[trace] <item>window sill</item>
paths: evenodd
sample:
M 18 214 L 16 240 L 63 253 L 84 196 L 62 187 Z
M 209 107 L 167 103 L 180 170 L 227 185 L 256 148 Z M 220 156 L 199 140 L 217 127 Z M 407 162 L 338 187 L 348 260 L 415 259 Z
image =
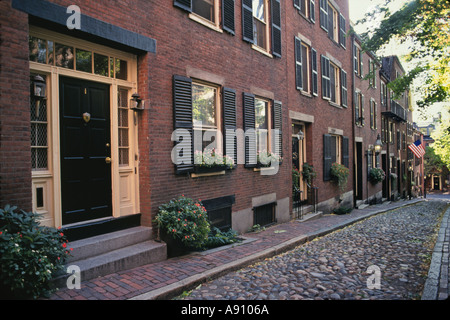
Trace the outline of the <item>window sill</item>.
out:
M 213 172 L 205 173 L 191 173 L 190 176 L 192 178 L 198 178 L 203 177 L 216 176 L 225 175 L 226 171 L 224 170 L 222 171 Z
M 301 95 L 311 98 L 313 98 L 313 95 L 308 92 L 301 90 L 299 90 L 301 94 Z
M 213 23 L 193 13 L 190 13 L 188 17 L 192 20 L 205 26 L 219 33 L 223 33 L 223 30 Z
M 253 49 L 267 56 L 268 57 L 273 59 L 273 55 L 266 51 L 262 48 L 253 44 L 252 45 L 251 44 L 252 48 Z
M 328 102 L 330 105 L 339 109 L 343 109 L 344 108 L 340 105 L 329 100 Z

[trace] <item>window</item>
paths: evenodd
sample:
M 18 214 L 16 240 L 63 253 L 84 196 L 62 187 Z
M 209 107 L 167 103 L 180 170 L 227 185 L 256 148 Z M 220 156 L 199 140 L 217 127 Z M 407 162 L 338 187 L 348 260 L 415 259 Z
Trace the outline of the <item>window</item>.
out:
M 214 149 L 220 153 L 222 149 L 222 145 L 218 136 L 218 127 L 220 116 L 220 112 L 218 98 L 218 88 L 216 87 L 200 83 L 192 83 L 192 114 L 194 133 L 194 142 L 195 149 L 201 146 L 201 150 L 197 150 L 203 152 L 208 149 L 210 150 Z M 200 144 L 195 138 L 202 137 L 202 141 Z M 200 134 L 194 132 L 199 130 Z
M 362 78 L 363 74 L 363 52 L 355 43 L 354 48 L 354 70 L 355 74 Z
M 215 23 L 216 19 L 216 3 L 215 5 L 216 0 L 192 0 L 192 12 L 213 23 Z
M 340 85 L 340 71 L 339 67 L 332 63 L 330 63 L 330 91 L 331 89 L 330 97 L 330 101 L 336 104 L 340 105 L 341 102 L 340 97 L 341 86 Z
M 328 181 L 332 179 L 330 174 L 332 163 L 338 163 L 343 165 L 349 168 L 349 138 L 347 137 L 336 135 L 325 134 L 324 137 L 323 156 L 324 154 L 324 181 Z
M 314 23 L 315 21 L 315 0 L 294 0 L 294 7 L 298 8 L 299 13 L 309 20 Z
M 315 49 L 311 49 L 312 70 L 312 91 L 313 95 L 317 96 L 318 94 L 318 72 L 317 57 L 317 53 Z
M 32 95 L 30 102 L 31 136 L 31 153 L 32 171 L 43 171 L 48 170 L 48 130 L 47 107 L 47 100 L 45 99 L 36 98 Z M 35 74 L 30 76 L 34 78 Z M 41 76 L 45 79 L 46 79 L 46 76 Z
M 337 10 L 332 6 L 328 3 L 328 9 L 329 7 L 328 14 L 328 33 L 330 38 L 336 42 L 339 42 L 339 14 Z
M 266 16 L 267 11 L 266 0 L 253 0 L 252 3 L 253 10 L 254 36 L 254 44 L 257 46 L 267 50 L 267 42 L 268 44 L 267 37 L 268 39 L 267 32 L 267 14 Z
M 321 28 L 327 32 L 329 36 L 329 38 L 338 43 L 344 48 L 346 47 L 346 21 L 345 17 L 341 14 L 339 12 L 331 3 L 326 0 L 320 0 L 320 24 Z
M 269 104 L 268 100 L 263 100 L 255 97 L 255 124 L 257 143 L 257 152 L 266 151 L 270 151 L 269 142 L 269 128 L 268 124 Z
M 119 157 L 119 166 L 129 166 L 129 135 L 128 112 L 128 90 L 124 89 L 119 89 L 118 92 L 118 135 Z
M 297 89 L 310 94 L 310 74 L 311 70 L 310 65 L 310 51 L 311 51 L 310 47 L 299 39 L 295 37 L 296 63 L 296 85 Z M 315 72 L 317 73 L 317 69 Z
M 374 61 L 371 59 L 369 59 L 369 86 L 375 88 L 376 88 L 376 73 L 377 67 L 375 61 Z
M 364 126 L 365 121 L 364 116 L 364 96 L 360 91 L 356 91 L 355 94 L 355 122 L 357 125 Z
M 175 75 L 173 77 L 173 87 L 174 97 L 173 101 L 174 113 L 174 124 L 175 130 L 172 136 L 172 140 L 176 142 L 176 147 L 172 155 L 177 174 L 189 173 L 194 171 L 194 155 L 195 151 L 199 151 L 211 150 L 215 148 L 217 152 L 232 157 L 237 164 L 236 116 L 236 94 L 235 90 L 213 84 L 200 81 L 193 81 L 191 78 Z M 222 126 L 225 131 L 225 135 L 222 135 Z M 223 158 L 215 158 L 216 161 Z
M 103 55 L 98 53 L 55 42 L 55 41 L 41 39 L 30 35 L 29 40 L 29 57 L 30 61 L 39 63 L 52 65 L 57 67 L 75 70 L 98 75 L 124 80 L 128 80 L 128 61 L 120 59 L 115 57 Z
M 253 44 L 255 49 L 261 49 L 265 54 L 265 52 L 269 53 L 272 48 L 271 54 L 277 57 L 281 57 L 281 7 L 280 0 L 242 0 L 242 7 L 243 40 Z M 269 25 L 269 16 L 271 17 L 270 21 L 272 25 Z
M 376 100 L 370 99 L 370 128 L 374 130 L 377 129 L 377 106 L 375 101 Z
M 381 105 L 387 107 L 388 96 L 387 95 L 387 87 L 385 82 L 383 81 L 381 81 L 381 88 L 380 92 L 381 96 Z
M 395 123 L 393 122 L 389 122 L 389 143 L 393 143 L 394 142 L 395 128 Z

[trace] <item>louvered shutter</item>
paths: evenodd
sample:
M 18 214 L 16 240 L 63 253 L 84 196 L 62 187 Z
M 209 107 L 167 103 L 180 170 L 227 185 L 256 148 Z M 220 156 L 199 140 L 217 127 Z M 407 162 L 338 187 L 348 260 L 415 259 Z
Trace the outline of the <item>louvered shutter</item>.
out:
M 282 50 L 281 33 L 281 7 L 280 0 L 273 0 L 271 1 L 272 7 L 271 6 L 272 20 L 272 54 L 277 57 L 281 57 Z
M 342 163 L 345 167 L 349 168 L 349 138 L 347 137 L 343 137 L 342 140 Z
M 317 96 L 318 94 L 318 73 L 317 56 L 317 52 L 316 50 L 312 48 L 311 51 L 311 58 L 312 78 L 312 91 L 313 95 Z
M 365 125 L 364 108 L 364 102 L 365 98 L 363 94 L 361 94 L 361 116 L 360 114 L 361 120 L 361 125 L 363 126 Z
M 192 12 L 192 0 L 174 0 L 174 6 L 178 7 L 186 11 L 191 12 Z
M 253 17 L 252 0 L 242 0 L 242 26 L 243 40 L 254 44 L 253 20 Z
M 282 145 L 282 103 L 278 101 L 274 101 L 273 106 L 272 118 L 273 120 L 273 129 L 275 130 L 274 141 L 274 145 L 272 150 L 281 157 L 283 156 Z
M 175 163 L 176 173 L 179 174 L 190 172 L 194 169 L 193 150 L 193 132 L 192 109 L 192 81 L 190 78 L 174 75 L 173 80 L 173 84 L 174 124 L 176 141 L 178 141 L 175 148 L 177 150 L 173 158 Z M 183 133 L 188 133 L 188 135 L 177 132 L 177 129 L 183 129 Z
M 235 0 L 222 0 L 222 13 L 223 29 L 233 35 L 235 35 Z
M 348 98 L 347 79 L 347 73 L 343 70 L 341 68 L 341 92 L 342 102 L 342 106 L 347 107 L 348 105 Z
M 346 48 L 346 21 L 345 17 L 341 14 L 340 13 L 339 20 L 339 31 L 340 29 L 339 36 L 339 42 L 342 47 Z
M 328 1 L 326 0 L 320 0 L 320 25 L 324 30 L 328 32 Z
M 302 55 L 301 44 L 301 40 L 296 37 L 295 38 L 295 50 L 296 64 L 295 68 L 296 74 L 296 86 L 297 90 L 302 90 L 303 88 L 303 81 L 302 74 L 303 76 L 302 63 Z
M 359 52 L 360 71 L 360 76 L 362 77 L 364 76 L 363 67 L 364 63 L 363 65 L 363 52 L 361 49 Z
M 236 114 L 236 91 L 228 88 L 223 88 L 223 116 L 225 135 L 224 154 L 229 156 L 234 159 L 235 166 L 237 164 L 237 140 L 236 131 L 237 127 Z
M 331 91 L 330 70 L 330 62 L 328 58 L 324 56 L 321 56 L 321 61 L 322 81 L 322 97 L 326 99 L 330 99 L 331 97 Z
M 353 53 L 354 69 L 354 73 L 357 74 L 358 74 L 359 67 L 358 62 L 358 56 L 356 44 L 354 42 L 353 47 Z
M 257 161 L 257 143 L 255 125 L 255 96 L 251 94 L 247 93 L 243 93 L 244 119 L 245 143 L 245 168 L 256 167 Z
M 323 167 L 323 181 L 327 181 L 331 180 L 331 168 L 332 162 L 331 143 L 331 135 L 325 134 L 323 138 L 323 152 L 324 160 Z
M 314 24 L 315 22 L 315 0 L 310 0 L 309 5 L 310 3 L 310 19 Z
M 360 106 L 359 93 L 355 91 L 354 93 L 354 97 L 355 115 L 355 123 L 358 124 L 360 123 L 360 113 L 359 115 Z

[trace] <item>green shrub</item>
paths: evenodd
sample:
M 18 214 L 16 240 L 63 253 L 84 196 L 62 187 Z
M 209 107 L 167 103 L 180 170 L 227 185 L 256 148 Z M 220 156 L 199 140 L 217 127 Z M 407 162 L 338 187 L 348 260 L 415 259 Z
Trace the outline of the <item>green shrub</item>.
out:
M 333 213 L 338 215 L 342 215 L 350 213 L 353 209 L 354 208 L 342 206 L 338 208 L 333 210 Z
M 219 229 L 215 227 L 213 227 L 208 235 L 208 238 L 203 245 L 203 249 L 209 249 L 238 242 L 241 240 L 238 237 L 238 233 L 234 230 L 230 229 L 229 231 L 222 231 Z
M 62 232 L 54 228 L 41 226 L 39 221 L 40 215 L 29 212 L 16 212 L 17 207 L 6 206 L 4 209 L 0 209 L 0 285 L 4 288 L 2 294 L 6 292 L 14 296 L 10 298 L 31 298 L 36 299 L 42 296 L 47 296 L 52 292 L 50 281 L 53 277 L 57 276 L 58 272 L 64 269 L 65 262 L 70 253 L 67 247 L 67 240 Z
M 207 212 L 200 201 L 195 201 L 183 195 L 177 199 L 172 199 L 167 203 L 160 206 L 155 221 L 160 229 L 168 235 L 175 239 L 179 239 L 185 246 L 193 248 L 201 248 L 208 238 L 208 234 L 210 231 L 210 224 L 207 217 Z
M 385 173 L 382 169 L 378 168 L 371 168 L 369 172 L 369 180 L 373 183 L 375 184 L 381 182 L 385 179 Z

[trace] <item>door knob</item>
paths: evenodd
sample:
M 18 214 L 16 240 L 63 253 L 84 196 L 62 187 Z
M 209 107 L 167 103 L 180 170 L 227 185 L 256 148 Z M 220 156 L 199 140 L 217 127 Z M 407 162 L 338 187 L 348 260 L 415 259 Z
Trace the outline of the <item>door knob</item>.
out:
M 112 160 L 111 159 L 110 157 L 106 157 L 105 160 L 106 163 L 109 164 L 110 164 Z

